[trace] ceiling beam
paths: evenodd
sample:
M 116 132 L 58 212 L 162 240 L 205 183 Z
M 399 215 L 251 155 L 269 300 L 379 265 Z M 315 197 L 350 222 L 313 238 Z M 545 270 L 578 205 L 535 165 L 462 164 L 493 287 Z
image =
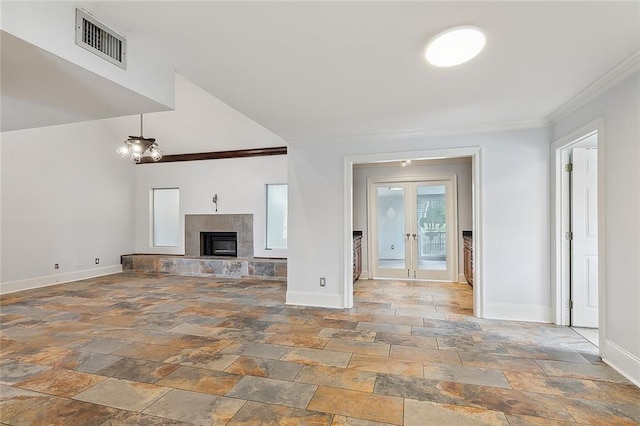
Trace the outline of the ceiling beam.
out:
M 200 153 L 195 153 L 168 155 L 164 155 L 159 161 L 155 162 L 149 157 L 143 157 L 138 164 L 162 163 L 191 161 L 208 160 L 221 159 L 240 158 L 279 155 L 287 155 L 287 149 L 286 145 L 281 147 L 273 147 L 237 150 L 219 151 Z

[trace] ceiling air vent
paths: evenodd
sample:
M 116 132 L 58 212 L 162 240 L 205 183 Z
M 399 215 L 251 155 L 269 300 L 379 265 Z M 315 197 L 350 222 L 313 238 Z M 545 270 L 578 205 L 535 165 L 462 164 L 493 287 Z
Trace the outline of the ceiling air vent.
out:
M 126 39 L 101 23 L 82 10 L 76 8 L 76 44 L 90 51 L 116 65 L 126 70 Z

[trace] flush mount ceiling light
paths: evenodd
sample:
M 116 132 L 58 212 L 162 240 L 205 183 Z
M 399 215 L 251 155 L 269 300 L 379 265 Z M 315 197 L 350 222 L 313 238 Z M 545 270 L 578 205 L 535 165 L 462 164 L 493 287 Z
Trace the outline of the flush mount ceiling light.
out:
M 140 136 L 130 136 L 117 151 L 119 153 L 124 157 L 129 157 L 132 162 L 139 163 L 144 155 L 148 153 L 154 162 L 158 161 L 162 158 L 162 154 L 154 138 L 143 138 L 143 116 L 141 113 L 140 118 Z
M 480 53 L 485 44 L 485 37 L 479 28 L 471 26 L 460 26 L 452 28 L 440 33 L 430 40 L 425 50 L 425 58 L 432 65 L 440 67 L 449 67 L 461 64 L 470 60 Z

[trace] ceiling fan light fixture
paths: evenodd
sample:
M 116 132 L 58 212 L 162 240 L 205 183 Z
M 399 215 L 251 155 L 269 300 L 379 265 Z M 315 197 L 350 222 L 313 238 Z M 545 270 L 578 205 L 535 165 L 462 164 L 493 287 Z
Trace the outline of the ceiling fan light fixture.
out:
M 486 39 L 483 33 L 479 28 L 472 26 L 457 26 L 449 29 L 438 34 L 430 40 L 425 49 L 425 59 L 431 64 L 438 67 L 450 67 L 462 64 L 472 59 L 480 53 L 485 45 Z

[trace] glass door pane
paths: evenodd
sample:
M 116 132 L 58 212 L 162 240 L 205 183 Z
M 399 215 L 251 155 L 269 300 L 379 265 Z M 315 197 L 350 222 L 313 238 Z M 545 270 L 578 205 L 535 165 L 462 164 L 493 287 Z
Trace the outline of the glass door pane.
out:
M 377 186 L 377 238 L 378 242 L 377 259 L 379 269 L 397 269 L 403 271 L 407 269 L 406 261 L 405 236 L 405 190 L 404 185 L 400 184 L 395 185 L 390 183 L 389 186 Z
M 416 272 L 415 277 L 421 279 L 427 279 L 449 281 L 457 281 L 457 259 L 458 253 L 456 241 L 457 229 L 455 178 L 443 180 L 421 181 L 412 183 L 411 192 L 411 198 L 414 204 L 412 212 L 412 223 L 416 237 L 411 239 L 415 245 L 412 260 Z
M 442 184 L 420 184 L 416 186 L 416 196 L 417 244 L 417 266 L 418 270 L 447 270 L 447 234 L 446 187 Z

